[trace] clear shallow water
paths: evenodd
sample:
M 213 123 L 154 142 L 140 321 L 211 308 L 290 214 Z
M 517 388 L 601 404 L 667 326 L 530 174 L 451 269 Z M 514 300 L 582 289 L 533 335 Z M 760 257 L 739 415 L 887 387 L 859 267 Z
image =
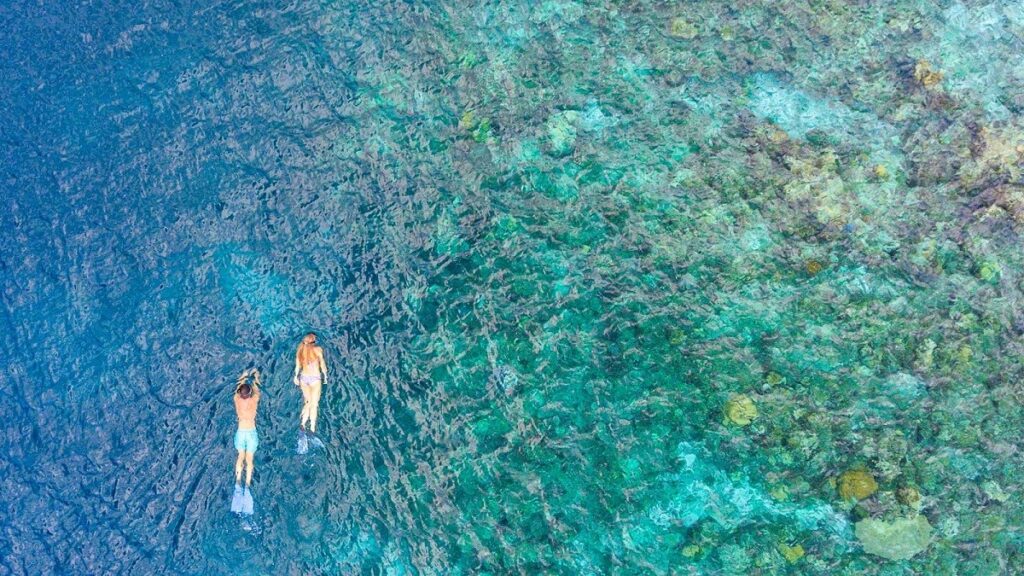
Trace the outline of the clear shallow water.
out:
M 0 574 L 610 573 L 1000 574 L 1021 572 L 1020 452 L 1022 183 L 1022 9 L 1014 2 L 984 4 L 784 4 L 733 11 L 717 3 L 542 3 L 178 4 L 6 5 L 0 9 L 1 333 Z M 260 365 L 267 375 L 255 485 L 257 532 L 246 531 L 227 511 L 233 464 L 231 386 L 239 370 Z M 327 450 L 305 460 L 293 455 L 299 396 L 289 382 L 292 347 L 307 329 L 319 331 L 334 372 L 321 411 Z M 866 518 L 891 522 L 922 514 L 933 529 L 911 560 L 889 561 L 865 549 L 854 525 Z M 855 506 L 838 494 L 848 471 L 865 470 L 878 486 Z M 758 409 L 748 425 L 742 409 L 744 396 Z

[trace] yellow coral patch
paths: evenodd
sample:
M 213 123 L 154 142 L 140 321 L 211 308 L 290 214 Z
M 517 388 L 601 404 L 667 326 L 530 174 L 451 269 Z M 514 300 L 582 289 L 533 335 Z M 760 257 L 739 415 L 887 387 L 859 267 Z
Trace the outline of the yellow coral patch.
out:
M 866 470 L 860 469 L 856 469 L 847 471 L 841 474 L 838 480 L 837 486 L 840 497 L 845 500 L 851 499 L 862 500 L 869 497 L 878 490 L 878 485 L 871 473 Z
M 737 425 L 744 426 L 749 425 L 758 415 L 757 409 L 753 401 L 749 396 L 743 395 L 735 395 L 727 401 L 724 411 L 727 421 Z
M 791 564 L 796 562 L 806 554 L 801 544 L 790 546 L 784 543 L 779 543 L 777 548 L 784 558 Z
M 914 73 L 914 79 L 927 88 L 931 88 L 939 83 L 943 77 L 942 73 L 931 68 L 931 64 L 925 60 L 918 60 L 915 66 Z

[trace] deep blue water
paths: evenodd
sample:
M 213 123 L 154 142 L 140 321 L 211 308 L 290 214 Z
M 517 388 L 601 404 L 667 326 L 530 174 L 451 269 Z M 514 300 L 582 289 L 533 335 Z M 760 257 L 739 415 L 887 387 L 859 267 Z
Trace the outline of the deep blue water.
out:
M 410 451 L 401 430 L 411 425 L 409 414 L 395 414 L 373 391 L 377 385 L 385 398 L 398 362 L 387 342 L 400 328 L 386 327 L 403 290 L 414 289 L 419 267 L 430 263 L 412 230 L 403 230 L 402 241 L 365 233 L 388 223 L 399 206 L 412 219 L 432 212 L 432 194 L 409 186 L 410 167 L 376 157 L 372 131 L 397 129 L 383 124 L 358 133 L 353 119 L 362 114 L 356 68 L 396 64 L 398 74 L 413 64 L 389 59 L 420 8 L 398 3 L 361 6 L 265 3 L 13 3 L 0 6 L 0 166 L 3 195 L 0 250 L 3 371 L 0 380 L 4 448 L 0 463 L 0 574 L 307 573 L 327 548 L 351 555 L 350 568 L 390 553 L 387 528 L 404 525 L 379 479 Z M 249 364 L 268 371 L 256 489 L 260 537 L 243 532 L 225 509 L 233 464 L 231 380 Z M 299 399 L 288 380 L 295 338 L 313 328 L 328 342 L 336 382 L 351 382 L 358 373 L 364 386 L 340 384 L 326 393 L 322 429 L 338 450 L 304 463 L 292 455 Z

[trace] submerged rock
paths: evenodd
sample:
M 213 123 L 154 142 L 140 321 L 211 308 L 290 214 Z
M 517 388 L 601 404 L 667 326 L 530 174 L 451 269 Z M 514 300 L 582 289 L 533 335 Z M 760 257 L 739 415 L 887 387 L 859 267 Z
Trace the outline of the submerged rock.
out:
M 740 426 L 745 426 L 751 424 L 754 419 L 759 415 L 756 406 L 751 398 L 745 395 L 735 395 L 727 401 L 724 411 L 727 421 Z
M 586 132 L 601 132 L 610 127 L 618 124 L 619 120 L 618 118 L 602 109 L 596 100 L 592 100 L 588 102 L 586 109 L 579 115 L 579 128 Z
M 895 169 L 901 162 L 898 147 L 898 130 L 892 125 L 869 113 L 852 109 L 841 101 L 802 90 L 797 85 L 788 83 L 774 73 L 760 72 L 750 76 L 747 81 L 748 107 L 756 116 L 770 120 L 781 128 L 790 137 L 803 139 L 815 132 L 821 132 L 845 142 L 859 142 L 870 146 L 878 151 L 889 151 L 888 161 L 883 162 Z M 887 155 L 880 155 L 877 160 L 882 160 Z
M 510 367 L 506 365 L 498 365 L 492 370 L 491 377 L 491 383 L 508 395 L 512 394 L 517 388 L 519 381 L 518 374 Z
M 849 538 L 849 521 L 827 504 L 818 502 L 779 502 L 742 475 L 732 476 L 711 463 L 711 454 L 699 444 L 679 443 L 678 451 L 681 467 L 676 473 L 663 475 L 659 480 L 673 487 L 673 498 L 669 501 L 656 504 L 648 510 L 648 517 L 662 527 L 681 525 L 688 528 L 710 519 L 718 528 L 730 531 L 749 524 L 785 523 L 799 530 L 809 530 L 821 534 L 830 534 L 836 537 L 836 546 L 842 546 Z
M 673 18 L 670 24 L 669 34 L 673 37 L 690 40 L 698 36 L 699 32 L 695 26 L 684 18 L 681 17 Z
M 844 500 L 854 499 L 859 500 L 866 499 L 877 491 L 878 485 L 871 473 L 862 469 L 848 470 L 839 476 L 837 487 L 840 497 Z
M 921 502 L 921 495 L 918 489 L 913 486 L 905 486 L 897 489 L 896 496 L 897 500 L 904 505 L 916 508 L 920 508 Z
M 995 188 L 993 194 L 996 205 L 1002 208 L 1008 213 L 1015 223 L 1019 225 L 1024 224 L 1024 187 L 1011 185 L 1005 185 Z M 1019 153 L 1024 155 L 1024 145 L 1018 145 Z
M 1010 497 L 1005 492 L 999 484 L 991 480 L 987 480 L 981 484 L 982 491 L 989 499 L 997 502 L 1004 503 L 1008 501 Z
M 930 543 L 932 528 L 928 521 L 924 516 L 919 515 L 912 518 L 903 518 L 889 522 L 873 519 L 865 519 L 855 524 L 855 535 L 862 544 L 866 552 L 891 560 L 903 560 L 911 558 L 925 549 Z
M 927 339 L 916 349 L 915 362 L 915 368 L 922 371 L 930 370 L 934 364 L 934 352 L 938 344 L 933 339 Z
M 727 544 L 719 548 L 717 552 L 719 562 L 724 573 L 729 574 L 747 574 L 752 563 L 751 556 L 749 552 L 741 546 L 733 544 Z
M 576 125 L 580 117 L 579 111 L 568 110 L 552 115 L 545 124 L 545 128 L 549 153 L 553 156 L 558 157 L 566 156 L 574 150 L 578 132 Z
M 881 388 L 884 392 L 887 398 L 898 408 L 904 410 L 912 406 L 915 401 L 926 394 L 927 387 L 925 383 L 918 378 L 910 374 L 901 372 L 889 376 L 882 384 Z

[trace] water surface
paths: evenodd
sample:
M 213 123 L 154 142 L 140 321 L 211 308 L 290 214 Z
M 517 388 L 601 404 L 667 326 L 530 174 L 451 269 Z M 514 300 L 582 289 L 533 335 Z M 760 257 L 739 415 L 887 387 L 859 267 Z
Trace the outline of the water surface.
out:
M 1021 487 L 1022 261 L 1024 122 L 1024 14 L 1018 2 L 779 2 L 732 6 L 718 2 L 152 2 L 32 3 L 15 0 L 0 7 L 0 365 L 0 574 L 1003 574 L 1023 572 Z M 265 373 L 252 530 L 230 514 L 234 377 L 251 365 Z M 320 412 L 325 451 L 294 455 L 300 397 L 290 382 L 293 348 L 306 330 L 318 331 L 332 369 Z M 856 523 L 919 518 L 927 519 L 930 540 L 908 560 L 888 560 L 865 548 Z M 863 494 L 843 500 L 844 482 L 865 475 Z

